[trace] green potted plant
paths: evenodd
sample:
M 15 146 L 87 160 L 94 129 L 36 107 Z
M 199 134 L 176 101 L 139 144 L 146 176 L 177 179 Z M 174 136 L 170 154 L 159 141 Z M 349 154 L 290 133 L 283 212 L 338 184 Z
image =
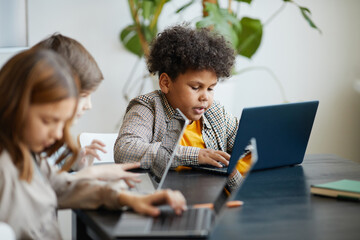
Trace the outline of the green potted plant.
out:
M 309 9 L 299 5 L 295 2 L 291 0 L 284 0 L 280 8 L 267 20 L 263 23 L 258 19 L 240 15 L 240 4 L 251 4 L 253 0 L 228 0 L 225 7 L 220 6 L 218 0 L 191 0 L 176 10 L 176 14 L 180 14 L 186 9 L 195 4 L 201 4 L 203 8 L 202 14 L 195 23 L 197 28 L 207 27 L 222 34 L 232 45 L 238 55 L 250 59 L 257 51 L 261 43 L 263 30 L 284 8 L 286 4 L 294 4 L 298 7 L 301 14 L 311 27 L 320 31 L 319 29 L 311 19 L 311 13 Z M 146 58 L 149 52 L 149 45 L 158 32 L 158 19 L 164 7 L 163 6 L 172 0 L 127 0 L 132 17 L 133 23 L 125 27 L 120 34 L 120 40 L 127 50 L 139 57 L 139 59 Z M 238 74 L 255 69 L 261 69 L 269 72 L 277 82 L 283 95 L 284 101 L 287 101 L 283 90 L 281 84 L 273 73 L 265 67 L 253 67 L 240 70 L 234 69 L 234 74 Z M 123 90 L 123 94 L 126 100 L 130 100 L 127 94 L 128 87 L 131 83 L 127 83 Z M 132 78 L 133 72 L 127 81 L 130 82 Z M 138 94 L 143 90 L 140 86 Z M 143 77 L 146 78 L 150 77 L 150 74 Z M 136 63 L 134 69 L 138 66 Z

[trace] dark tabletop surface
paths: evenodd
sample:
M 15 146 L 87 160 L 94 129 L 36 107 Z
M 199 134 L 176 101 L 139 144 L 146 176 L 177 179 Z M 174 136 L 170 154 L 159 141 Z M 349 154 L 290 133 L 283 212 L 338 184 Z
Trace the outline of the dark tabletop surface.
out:
M 304 162 L 300 165 L 252 172 L 249 176 L 240 190 L 237 194 L 236 199 L 244 201 L 244 205 L 238 208 L 226 209 L 221 215 L 208 239 L 360 239 L 360 202 L 353 202 L 317 196 L 310 194 L 310 185 L 345 179 L 360 180 L 360 164 L 331 155 L 306 155 Z M 163 187 L 181 190 L 185 196 L 189 204 L 213 202 L 226 179 L 222 176 L 206 174 L 202 171 L 186 170 L 178 172 L 171 171 Z M 75 210 L 76 216 L 89 227 L 87 231 L 94 231 L 102 239 L 111 239 L 113 230 L 121 216 L 121 211 L 109 211 L 105 210 L 87 211 Z
M 360 239 L 360 202 L 353 202 L 317 196 L 310 194 L 310 185 L 345 179 L 360 180 L 360 164 L 347 160 L 341 159 L 333 155 L 307 155 L 303 163 L 297 166 L 252 172 L 238 193 L 236 199 L 244 201 L 244 205 L 238 209 L 227 210 L 215 227 L 209 239 L 333 239 Z

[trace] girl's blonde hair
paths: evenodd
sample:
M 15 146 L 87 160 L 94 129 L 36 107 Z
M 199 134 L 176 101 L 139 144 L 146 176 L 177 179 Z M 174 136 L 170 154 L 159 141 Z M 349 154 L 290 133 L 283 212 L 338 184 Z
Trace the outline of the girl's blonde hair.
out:
M 74 75 L 70 67 L 62 57 L 53 51 L 37 49 L 29 49 L 18 54 L 13 57 L 4 65 L 0 71 L 0 94 L 1 98 L 0 105 L 0 153 L 4 150 L 8 151 L 14 164 L 19 170 L 20 179 L 31 181 L 33 175 L 32 158 L 31 153 L 28 148 L 23 142 L 22 137 L 27 115 L 31 104 L 41 104 L 54 103 L 69 98 L 73 98 L 77 99 L 79 94 L 76 84 L 79 80 L 74 79 Z M 57 141 L 51 146 L 43 151 L 48 157 L 65 144 L 66 150 L 62 156 L 64 158 L 71 155 L 67 168 L 69 169 L 72 164 L 76 159 L 78 149 L 71 137 L 69 129 L 72 118 L 65 124 L 63 131 L 63 138 Z M 76 109 L 74 109 L 73 116 L 75 115 Z

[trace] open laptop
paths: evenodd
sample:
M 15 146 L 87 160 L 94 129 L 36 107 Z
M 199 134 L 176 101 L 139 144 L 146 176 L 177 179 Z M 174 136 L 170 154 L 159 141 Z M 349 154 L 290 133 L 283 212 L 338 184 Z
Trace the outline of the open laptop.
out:
M 248 166 L 243 175 L 241 176 L 243 177 L 239 187 L 231 192 L 226 190 L 226 182 L 222 189 L 219 189 L 219 194 L 212 206 L 212 208 L 199 208 L 195 206 L 188 206 L 188 210 L 184 211 L 182 215 L 178 216 L 169 208 L 165 208 L 165 209 L 160 216 L 155 218 L 134 213 L 135 212 L 123 212 L 114 230 L 115 239 L 127 239 L 142 238 L 146 239 L 173 238 L 202 238 L 207 236 L 226 206 L 227 201 L 234 198 L 250 171 L 257 161 L 257 152 L 256 141 L 253 137 L 239 161 L 246 161 Z
M 214 166 L 197 166 L 196 168 L 223 174 L 230 174 L 236 165 L 237 161 L 248 141 L 252 136 L 256 139 L 258 146 L 258 153 L 259 159 L 253 169 L 256 170 L 295 165 L 302 163 L 306 150 L 319 102 L 317 101 L 302 102 L 274 105 L 246 108 L 243 109 L 239 123 L 236 137 L 228 167 L 219 168 Z
M 166 176 L 170 169 L 174 158 L 176 154 L 180 141 L 186 128 L 189 123 L 189 121 L 183 113 L 178 109 L 176 109 L 176 113 L 172 117 L 172 118 L 168 124 L 166 132 L 158 149 L 156 157 L 152 164 L 150 168 L 150 173 L 145 173 L 140 175 L 141 182 L 135 183 L 135 187 L 128 190 L 141 193 L 151 193 L 157 190 L 161 189 L 166 177 Z M 153 186 L 157 184 L 157 187 Z

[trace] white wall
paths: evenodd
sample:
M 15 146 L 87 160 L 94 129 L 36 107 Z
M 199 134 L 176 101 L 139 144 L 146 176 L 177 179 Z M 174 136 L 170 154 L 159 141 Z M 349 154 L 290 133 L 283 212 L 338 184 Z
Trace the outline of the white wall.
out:
M 352 160 L 360 161 L 360 151 L 357 147 L 359 142 L 360 94 L 353 90 L 354 81 L 360 79 L 360 30 L 358 26 L 360 19 L 360 2 L 355 0 L 338 1 L 332 0 L 297 1 L 312 11 L 314 21 L 322 29 L 322 35 L 309 27 L 296 7 L 289 4 L 264 30 L 262 45 L 252 60 L 239 57 L 237 63 L 237 70 L 252 66 L 266 66 L 275 73 L 284 87 L 287 98 L 290 102 L 319 99 L 320 105 L 307 151 L 307 153 L 333 153 Z M 117 132 L 116 125 L 123 115 L 127 104 L 121 93 L 123 87 L 137 58 L 125 50 L 118 39 L 119 31 L 131 22 L 127 1 L 109 0 L 104 1 L 90 0 L 62 0 L 30 0 L 29 5 L 29 45 L 34 44 L 56 31 L 77 39 L 93 54 L 104 74 L 105 79 L 93 97 L 93 110 L 87 113 L 73 129 L 74 136 L 84 131 L 103 132 Z M 284 101 L 274 80 L 265 71 L 257 70 L 233 77 L 225 83 L 220 84 L 215 95 L 234 115 L 239 116 L 244 106 L 251 106 L 281 103 Z M 183 16 L 172 14 L 184 1 L 176 0 L 167 4 L 160 19 L 160 29 L 182 19 L 190 20 L 201 13 L 201 7 L 195 7 L 186 11 Z M 243 15 L 257 17 L 264 21 L 281 5 L 283 1 L 254 1 L 250 7 L 242 7 Z M 14 53 L 0 52 L 0 66 Z M 146 73 L 144 62 L 136 71 L 136 77 Z M 149 82 L 145 91 L 152 90 Z
M 253 66 L 267 66 L 277 75 L 285 90 L 287 98 L 290 102 L 319 99 L 320 103 L 308 148 L 306 153 L 333 153 L 345 158 L 360 162 L 360 133 L 360 93 L 355 92 L 353 87 L 354 81 L 360 79 L 360 13 L 360 1 L 354 0 L 306 0 L 296 1 L 312 10 L 314 22 L 322 29 L 322 35 L 310 28 L 294 6 L 288 5 L 283 12 L 268 25 L 264 31 L 263 40 L 258 53 L 250 60 L 238 58 L 237 69 Z M 104 74 L 105 80 L 93 97 L 93 110 L 87 113 L 73 129 L 74 136 L 84 131 L 103 132 L 117 132 L 116 124 L 125 111 L 126 103 L 122 98 L 121 91 L 133 65 L 137 58 L 125 51 L 118 39 L 120 30 L 131 22 L 127 1 L 111 0 L 100 1 L 96 0 L 30 0 L 29 5 L 29 44 L 34 44 L 56 31 L 77 39 L 93 54 Z M 263 71 L 252 71 L 235 77 L 217 87 L 216 97 L 235 115 L 239 116 L 244 106 L 274 104 L 283 102 L 279 89 L 270 75 Z M 160 19 L 160 29 L 182 19 L 191 20 L 202 8 L 195 7 L 185 12 L 183 17 L 171 15 L 185 1 L 175 0 L 167 5 Z M 264 21 L 281 5 L 282 1 L 261 1 L 257 0 L 249 7 L 243 7 L 242 11 L 247 15 L 260 18 Z M 0 66 L 15 52 L 0 51 Z M 66 238 L 70 238 L 69 229 L 65 221 L 60 221 Z M 143 62 L 137 72 L 137 76 L 146 72 Z M 146 91 L 151 89 L 149 84 Z

